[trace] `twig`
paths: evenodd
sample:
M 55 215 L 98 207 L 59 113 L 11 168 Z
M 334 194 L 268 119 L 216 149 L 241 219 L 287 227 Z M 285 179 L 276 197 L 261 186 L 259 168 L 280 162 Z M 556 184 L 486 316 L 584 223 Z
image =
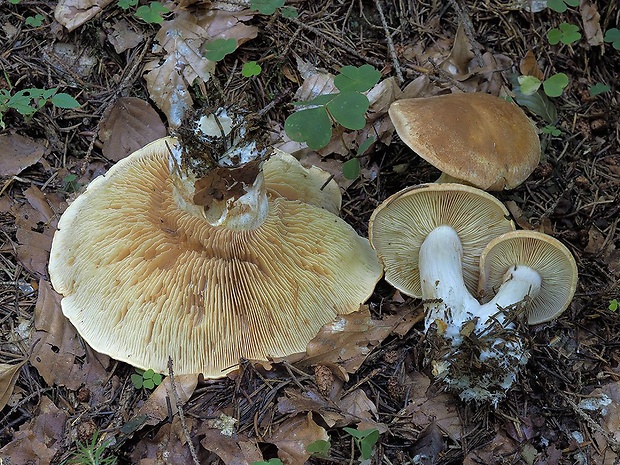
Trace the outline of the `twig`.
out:
M 456 0 L 448 0 L 457 14 L 464 29 L 465 34 L 469 41 L 476 59 L 478 62 L 478 66 L 483 67 L 484 61 L 480 50 L 474 34 L 473 27 L 470 16 L 463 6 Z
M 403 84 L 404 79 L 398 58 L 396 52 L 390 31 L 382 9 L 380 0 L 375 0 L 375 4 L 378 11 L 383 28 L 385 32 L 386 39 L 387 41 L 388 51 L 392 60 L 393 64 L 399 83 Z
M 171 387 L 174 397 L 178 412 L 179 418 L 181 424 L 182 430 L 185 436 L 193 461 L 195 465 L 201 465 L 196 453 L 193 443 L 186 424 L 181 403 L 176 387 L 174 379 L 173 366 L 173 362 L 171 356 L 168 359 L 168 367 Z

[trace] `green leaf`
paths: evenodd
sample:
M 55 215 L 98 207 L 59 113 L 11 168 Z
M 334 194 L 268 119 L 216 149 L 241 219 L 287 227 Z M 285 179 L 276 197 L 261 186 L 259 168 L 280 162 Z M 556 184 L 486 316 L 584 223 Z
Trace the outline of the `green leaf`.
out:
M 152 379 L 154 374 L 154 370 L 152 369 L 148 369 L 143 373 L 143 377 L 145 380 L 148 379 Z
M 35 16 L 30 16 L 25 19 L 25 24 L 34 27 L 38 27 L 42 25 L 44 18 L 44 16 L 40 14 L 36 14 Z
M 163 15 L 170 11 L 159 2 L 155 1 L 147 5 L 143 5 L 139 7 L 136 11 L 135 16 L 150 24 L 161 24 L 163 21 Z
M 132 374 L 130 378 L 132 383 L 136 389 L 141 389 L 143 386 L 143 379 L 142 375 L 135 373 L 133 374 Z
M 129 8 L 137 5 L 138 4 L 138 0 L 118 0 L 118 6 L 123 9 L 125 10 L 129 9 Z
M 280 12 L 284 18 L 297 18 L 299 15 L 298 10 L 294 7 L 286 6 L 281 8 Z
M 9 3 L 14 4 L 12 5 L 16 5 L 19 4 L 21 0 L 9 0 Z
M 278 458 L 272 458 L 267 461 L 260 461 L 252 462 L 252 464 L 250 465 L 283 465 L 282 461 Z
M 306 451 L 317 457 L 327 458 L 328 452 L 331 445 L 329 441 L 321 440 L 317 440 L 307 445 Z
M 521 92 L 526 95 L 531 95 L 535 93 L 539 89 L 541 85 L 541 81 L 537 78 L 533 76 L 527 76 L 523 75 L 518 77 L 518 81 L 521 88 Z
M 153 380 L 151 379 L 144 379 L 143 382 L 143 387 L 148 390 L 152 390 L 155 386 L 155 384 Z
M 158 386 L 160 385 L 163 380 L 163 375 L 159 373 L 154 373 L 152 377 L 152 379 L 155 385 Z
M 620 307 L 620 302 L 616 299 L 614 299 L 609 302 L 609 305 L 608 309 L 613 312 L 616 312 Z
M 320 149 L 327 145 L 331 139 L 332 135 L 332 123 L 325 107 L 317 107 L 298 111 L 290 115 L 285 121 L 285 132 L 291 140 L 307 143 L 308 147 L 314 150 Z
M 589 92 L 591 97 L 594 97 L 603 93 L 609 92 L 611 90 L 610 86 L 607 85 L 602 83 L 597 83 L 591 86 L 590 85 Z
M 544 127 L 541 130 L 542 133 L 549 134 L 553 136 L 557 136 L 561 135 L 561 130 L 559 130 L 556 126 L 552 125 L 548 125 Z
M 261 66 L 255 61 L 251 61 L 244 63 L 244 64 L 241 72 L 244 77 L 249 77 L 256 76 L 260 74 L 262 70 Z
M 274 14 L 277 9 L 284 6 L 285 0 L 251 0 L 250 5 L 250 9 L 257 11 L 262 14 L 266 15 L 270 15 Z
M 612 45 L 615 49 L 620 50 L 620 30 L 617 28 L 610 28 L 610 29 L 606 31 L 604 38 L 604 42 L 612 43 Z
M 80 106 L 80 103 L 70 95 L 66 93 L 59 93 L 52 96 L 51 101 L 52 104 L 59 108 L 69 109 L 72 108 L 76 108 Z
M 553 103 L 540 89 L 535 93 L 531 95 L 525 95 L 521 90 L 518 82 L 518 78 L 516 74 L 511 74 L 509 78 L 514 95 L 514 100 L 521 106 L 525 107 L 545 120 L 549 124 L 554 124 L 558 119 L 556 106 Z
M 566 11 L 569 6 L 575 7 L 579 5 L 579 0 L 547 0 L 547 7 L 557 12 L 562 13 Z
M 371 458 L 373 451 L 375 445 L 379 438 L 379 431 L 373 428 L 361 441 L 361 448 L 360 446 L 361 451 L 362 459 L 367 460 Z
M 326 107 L 336 122 L 348 129 L 355 130 L 362 129 L 366 124 L 365 114 L 369 107 L 369 102 L 367 96 L 355 91 L 348 91 L 339 93 Z
M 19 113 L 26 116 L 31 115 L 36 112 L 36 108 L 31 106 L 32 98 L 29 94 L 28 90 L 21 90 L 16 93 L 7 101 L 6 106 L 15 110 Z
M 370 136 L 363 142 L 359 146 L 357 150 L 357 155 L 360 156 L 364 154 L 371 146 L 375 141 L 375 137 L 374 136 Z
M 381 77 L 381 73 L 368 63 L 359 67 L 351 66 L 346 66 L 342 67 L 339 74 L 334 78 L 334 85 L 341 91 L 354 91 L 363 92 L 367 91 L 375 85 Z
M 356 429 L 348 427 L 344 427 L 343 430 L 353 437 L 356 438 L 361 439 L 365 437 L 366 436 L 365 431 L 360 431 Z
M 353 158 L 348 160 L 342 164 L 342 170 L 343 176 L 347 179 L 351 180 L 355 180 L 359 175 L 361 168 L 361 166 L 358 158 Z
M 205 52 L 204 56 L 209 60 L 214 61 L 218 61 L 222 60 L 225 56 L 235 51 L 237 47 L 237 43 L 236 39 L 232 38 L 227 39 L 219 38 L 205 44 Z
M 546 95 L 550 97 L 558 97 L 563 94 L 563 90 L 568 86 L 569 81 L 568 76 L 564 73 L 558 73 L 546 79 L 543 83 L 543 89 Z
M 338 94 L 322 94 L 324 95 L 319 95 L 313 99 L 308 101 L 303 101 L 293 102 L 293 105 L 298 106 L 320 105 L 323 106 L 329 104 Z
M 547 36 L 548 40 L 551 45 L 555 45 L 561 42 L 564 44 L 569 45 L 581 39 L 581 35 L 579 31 L 579 27 L 573 24 L 565 23 L 566 22 L 559 24 L 559 28 L 554 28 L 548 31 Z

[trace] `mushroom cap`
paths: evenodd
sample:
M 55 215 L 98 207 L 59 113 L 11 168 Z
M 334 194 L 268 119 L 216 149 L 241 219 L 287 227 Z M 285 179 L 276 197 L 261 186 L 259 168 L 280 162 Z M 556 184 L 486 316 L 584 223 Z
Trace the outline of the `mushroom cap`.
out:
M 551 236 L 535 231 L 518 230 L 504 234 L 490 241 L 482 253 L 480 260 L 480 272 L 479 293 L 484 301 L 490 301 L 494 295 L 493 289 L 497 289 L 503 282 L 505 273 L 512 267 L 519 265 L 524 265 L 538 272 L 542 281 L 541 288 L 537 296 L 533 298 L 528 308 L 528 324 L 537 324 L 552 320 L 558 316 L 568 307 L 576 290 L 578 275 L 575 259 L 566 246 Z
M 407 295 L 420 298 L 422 295 L 418 265 L 420 247 L 429 233 L 438 226 L 445 225 L 451 226 L 458 235 L 463 247 L 463 255 L 462 259 L 464 280 L 468 290 L 473 293 L 477 288 L 479 271 L 478 260 L 483 249 L 490 240 L 515 228 L 504 205 L 490 194 L 474 187 L 452 183 L 437 184 L 432 183 L 407 188 L 386 199 L 372 214 L 369 226 L 369 238 L 384 266 L 385 280 L 394 287 Z
M 53 287 L 63 295 L 62 310 L 85 340 L 96 350 L 140 368 L 166 372 L 168 356 L 173 357 L 176 374 L 203 373 L 206 378 L 221 377 L 236 367 L 240 357 L 261 360 L 304 351 L 309 340 L 337 315 L 356 311 L 371 294 L 382 273 L 375 251 L 343 220 L 319 207 L 279 197 L 269 201 L 267 217 L 260 226 L 247 230 L 235 230 L 211 226 L 193 205 L 191 209 L 173 195 L 173 177 L 170 173 L 170 147 L 177 143 L 175 139 L 163 138 L 150 144 L 114 165 L 105 176 L 97 177 L 61 216 L 52 246 L 49 269 Z
M 390 105 L 389 115 L 401 140 L 419 155 L 444 173 L 456 179 L 485 190 L 500 190 L 513 188 L 524 182 L 539 163 L 541 150 L 539 138 L 534 125 L 518 106 L 493 95 L 482 93 L 464 93 L 398 100 Z
M 340 212 L 342 197 L 338 184 L 332 179 L 329 173 L 315 166 L 306 169 L 293 155 L 276 148 L 273 154 L 263 165 L 263 172 L 267 190 L 273 196 L 280 196 L 290 200 L 299 200 L 323 208 L 336 215 Z

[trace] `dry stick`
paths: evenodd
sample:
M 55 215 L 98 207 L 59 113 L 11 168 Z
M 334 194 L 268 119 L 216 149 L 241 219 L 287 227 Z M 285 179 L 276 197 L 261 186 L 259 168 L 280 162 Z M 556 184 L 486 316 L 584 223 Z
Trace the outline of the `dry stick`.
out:
M 398 58 L 396 52 L 390 31 L 384 15 L 380 0 L 375 0 L 376 7 L 378 11 L 381 21 L 386 37 L 388 49 L 399 83 L 403 84 L 404 79 Z
M 181 424 L 182 430 L 185 436 L 193 461 L 195 465 L 201 465 L 196 453 L 196 451 L 192 442 L 192 439 L 187 428 L 183 411 L 178 393 L 176 389 L 175 380 L 174 382 L 173 363 L 172 359 L 169 355 L 168 362 L 168 367 L 171 386 L 178 412 L 179 417 Z
M 355 49 L 340 42 L 316 28 L 312 26 L 306 24 L 295 18 L 286 18 L 301 28 L 309 31 L 323 38 L 328 42 L 336 46 L 341 48 L 351 54 L 359 58 L 380 69 L 384 67 L 385 64 L 380 60 L 379 60 L 363 55 Z

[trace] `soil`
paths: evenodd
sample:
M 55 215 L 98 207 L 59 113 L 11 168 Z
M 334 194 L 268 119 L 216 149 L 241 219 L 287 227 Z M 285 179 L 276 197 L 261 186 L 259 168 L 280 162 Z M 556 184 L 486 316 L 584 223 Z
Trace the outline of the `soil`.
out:
M 557 112 L 556 135 L 541 131 L 542 163 L 519 188 L 495 194 L 506 204 L 519 228 L 542 231 L 562 241 L 574 256 L 580 273 L 577 291 L 568 309 L 557 320 L 521 330 L 532 354 L 524 372 L 499 406 L 468 404 L 431 381 L 423 323 L 412 319 L 410 329 L 380 337 L 361 365 L 342 380 L 320 362 L 313 367 L 286 362 L 268 368 L 243 362 L 237 375 L 220 380 L 176 381 L 190 393 L 180 414 L 147 389 L 135 389 L 129 380 L 134 368 L 92 353 L 59 318 L 48 322 L 40 313 L 58 307 L 59 297 L 51 291 L 46 265 L 50 241 L 59 215 L 84 185 L 116 162 L 104 154 L 100 123 L 119 96 L 145 100 L 166 124 L 166 113 L 154 103 L 144 78 L 144 65 L 160 58 L 153 46 L 160 25 L 148 24 L 111 2 L 98 14 L 70 33 L 54 19 L 55 1 L 21 0 L 0 5 L 0 91 L 54 87 L 77 98 L 80 108 L 64 109 L 48 103 L 26 118 L 11 108 L 5 111 L 0 136 L 21 135 L 28 150 L 41 152 L 22 169 L 2 177 L 0 212 L 0 363 L 21 366 L 0 376 L 0 397 L 13 394 L 0 416 L 0 460 L 4 463 L 63 463 L 79 455 L 78 443 L 113 437 L 102 448 L 103 458 L 84 463 L 168 463 L 253 463 L 258 451 L 265 460 L 279 456 L 286 463 L 303 463 L 305 450 L 292 445 L 296 425 L 306 438 L 330 436 L 329 458 L 311 457 L 311 463 L 357 463 L 356 444 L 342 426 L 368 425 L 381 431 L 368 463 L 611 464 L 620 461 L 620 311 L 614 311 L 614 299 L 620 299 L 620 119 L 619 95 L 620 51 L 596 36 L 618 26 L 620 11 L 617 2 L 583 0 L 562 14 L 548 9 L 531 13 L 518 1 L 292 1 L 299 13 L 297 20 L 280 15 L 253 15 L 248 21 L 259 33 L 218 64 L 209 82 L 189 87 L 196 109 L 233 105 L 251 113 L 260 129 L 280 136 L 302 78 L 299 69 L 300 59 L 335 75 L 343 66 L 370 64 L 381 71 L 382 79 L 393 77 L 401 88 L 423 75 L 435 92 L 476 91 L 511 93 L 510 75 L 539 70 L 545 77 L 564 72 L 570 81 L 559 97 L 550 99 Z M 362 159 L 362 175 L 343 189 L 342 217 L 364 236 L 371 213 L 383 200 L 404 187 L 434 181 L 440 173 L 388 132 Z M 367 305 L 378 322 L 397 315 L 420 315 L 421 302 L 401 295 L 382 280 Z M 110 26 L 121 20 L 143 37 L 137 45 L 118 53 L 109 41 Z M 583 37 L 571 45 L 550 45 L 546 33 L 563 23 L 578 25 Z M 214 422 L 223 413 L 236 419 L 236 440 L 213 436 Z M 62 355 L 70 366 L 62 375 L 44 370 L 46 361 Z M 237 68 L 251 59 L 260 62 L 263 72 L 249 80 Z M 495 57 L 496 71 L 466 69 L 485 54 Z M 453 73 L 443 62 L 451 56 L 458 67 L 466 53 L 466 68 Z M 322 153 L 323 161 L 341 163 L 351 156 Z M 179 1 L 187 11 L 208 6 L 209 2 Z M 539 129 L 552 124 L 525 107 Z M 610 89 L 593 97 L 588 89 L 599 82 Z M 41 14 L 42 25 L 27 25 L 25 19 Z M 310 405 L 306 393 L 315 393 L 325 401 Z M 356 412 L 343 399 L 354 392 Z M 72 49 L 61 57 L 55 44 Z M 531 49 L 537 65 L 524 58 Z M 161 401 L 163 414 L 151 413 Z M 329 411 L 343 414 L 331 422 Z M 467 52 L 455 46 L 461 40 Z

